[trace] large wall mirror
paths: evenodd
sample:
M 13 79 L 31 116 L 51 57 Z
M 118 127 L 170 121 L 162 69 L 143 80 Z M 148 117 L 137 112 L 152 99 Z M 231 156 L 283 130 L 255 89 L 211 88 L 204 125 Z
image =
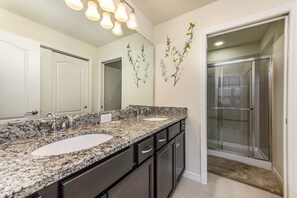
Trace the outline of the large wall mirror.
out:
M 146 105 L 153 105 L 154 61 L 154 46 L 136 31 L 128 29 L 125 23 L 122 23 L 123 35 L 119 36 L 113 35 L 111 29 L 105 29 L 100 26 L 100 21 L 89 21 L 85 15 L 87 7 L 87 1 L 83 1 L 84 9 L 80 11 L 71 10 L 62 0 L 52 0 L 48 1 L 32 0 L 21 1 L 1 0 L 0 7 L 0 122 L 15 119 L 39 118 L 46 117 L 50 111 L 58 116 L 73 114 L 79 114 L 122 109 L 131 104 Z M 101 16 L 102 12 L 98 9 Z

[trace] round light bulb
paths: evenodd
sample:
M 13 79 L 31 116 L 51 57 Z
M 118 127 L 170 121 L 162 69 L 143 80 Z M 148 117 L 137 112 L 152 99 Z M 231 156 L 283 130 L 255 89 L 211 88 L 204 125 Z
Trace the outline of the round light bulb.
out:
M 101 22 L 101 26 L 106 29 L 111 29 L 113 26 L 113 24 L 110 17 L 111 17 L 110 13 L 106 12 L 103 12 L 102 16 L 103 14 L 103 17 Z
M 65 0 L 65 1 L 67 5 L 68 6 L 73 9 L 76 10 L 81 10 L 83 8 L 83 4 L 82 4 L 81 0 Z
M 129 19 L 127 23 L 127 27 L 130 29 L 135 30 L 138 26 L 136 16 L 134 10 L 129 14 Z
M 128 16 L 126 12 L 126 8 L 125 4 L 121 1 L 117 4 L 117 10 L 115 14 L 115 17 L 118 21 L 123 22 L 127 22 L 128 18 Z
M 115 10 L 115 6 L 113 2 L 113 0 L 98 0 L 100 3 L 100 7 L 104 10 L 108 12 L 114 12 Z
M 114 22 L 114 27 L 112 31 L 113 34 L 117 36 L 121 36 L 123 33 L 121 26 L 121 23 L 117 21 Z
M 88 8 L 86 12 L 85 13 L 88 19 L 93 21 L 97 21 L 100 20 L 100 15 L 97 10 L 97 6 L 95 2 L 91 1 L 89 1 L 88 4 Z

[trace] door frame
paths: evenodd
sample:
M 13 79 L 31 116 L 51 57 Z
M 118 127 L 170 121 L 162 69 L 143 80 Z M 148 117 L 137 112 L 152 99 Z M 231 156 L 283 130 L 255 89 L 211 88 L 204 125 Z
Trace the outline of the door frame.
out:
M 200 88 L 201 100 L 201 104 L 200 108 L 201 112 L 201 179 L 202 184 L 207 184 L 207 107 L 207 35 L 218 33 L 261 22 L 287 14 L 288 16 L 285 33 L 288 37 L 285 41 L 285 57 L 285 71 L 284 104 L 284 137 L 284 179 L 283 177 L 284 185 L 284 198 L 292 198 L 297 194 L 297 190 L 293 187 L 297 185 L 297 171 L 295 167 L 297 163 L 297 159 L 295 155 L 297 152 L 297 134 L 293 132 L 297 127 L 297 122 L 293 121 L 297 119 L 297 93 L 294 88 L 297 83 L 297 79 L 294 74 L 297 74 L 297 56 L 293 56 L 297 53 L 297 28 L 297 3 L 295 2 L 251 16 L 238 19 L 221 25 L 201 30 L 199 39 L 201 43 L 200 48 L 201 56 L 200 60 L 201 70 L 200 76 L 201 82 Z
M 99 104 L 98 108 L 98 112 L 102 112 L 102 107 L 104 104 L 104 78 L 105 64 L 108 63 L 113 62 L 119 60 L 121 60 L 122 61 L 121 76 L 122 80 L 121 85 L 121 109 L 123 108 L 123 56 L 121 55 L 115 55 L 115 56 L 103 59 L 102 58 L 99 62 L 98 76 L 99 77 L 98 82 L 100 84 L 101 82 L 101 86 L 99 84 L 98 88 L 98 104 Z

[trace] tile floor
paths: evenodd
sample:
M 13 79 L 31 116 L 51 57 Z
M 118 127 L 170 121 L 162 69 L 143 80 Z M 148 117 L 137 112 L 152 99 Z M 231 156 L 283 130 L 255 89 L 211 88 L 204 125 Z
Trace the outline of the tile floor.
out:
M 194 181 L 187 178 L 183 177 L 180 181 L 177 188 L 171 198 L 282 198 L 276 195 L 245 184 L 241 183 L 210 173 L 208 173 L 208 185 L 203 185 L 200 183 Z

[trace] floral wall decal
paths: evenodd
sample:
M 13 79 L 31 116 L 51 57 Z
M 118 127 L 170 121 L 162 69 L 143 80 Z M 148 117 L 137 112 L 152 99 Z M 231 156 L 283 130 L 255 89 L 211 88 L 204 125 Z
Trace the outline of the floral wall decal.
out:
M 133 56 L 132 57 L 132 52 L 131 48 L 130 43 L 127 45 L 128 55 L 128 60 L 134 72 L 133 76 L 135 84 L 136 84 L 137 88 L 139 88 L 139 82 L 143 81 L 144 85 L 149 77 L 150 63 L 146 61 L 145 49 L 144 44 L 142 46 L 140 55 L 137 56 L 135 60 Z M 143 70 L 143 74 L 141 77 L 140 71 L 141 73 L 141 68 Z
M 160 64 L 161 74 L 166 83 L 170 77 L 174 79 L 174 86 L 176 86 L 176 85 L 180 79 L 182 72 L 183 68 L 184 69 L 181 65 L 184 60 L 184 59 L 191 48 L 191 44 L 194 36 L 193 31 L 195 27 L 195 23 L 190 22 L 190 25 L 186 34 L 187 38 L 188 37 L 182 49 L 180 51 L 176 46 L 172 46 L 172 42 L 168 35 L 167 38 L 165 53 L 165 58 L 160 60 Z M 165 62 L 166 59 L 170 59 L 171 63 L 174 68 L 174 72 L 172 74 L 168 74 L 168 67 Z

